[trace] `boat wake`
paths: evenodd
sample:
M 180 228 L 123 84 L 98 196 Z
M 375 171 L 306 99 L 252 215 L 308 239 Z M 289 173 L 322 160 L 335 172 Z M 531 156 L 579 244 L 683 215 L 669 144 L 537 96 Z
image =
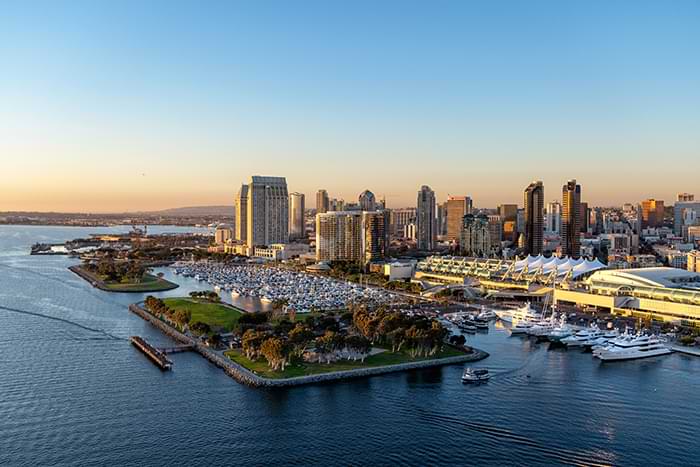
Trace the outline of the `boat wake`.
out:
M 532 454 L 536 454 L 541 463 L 543 458 L 551 459 L 552 463 L 575 465 L 583 465 L 601 467 L 611 465 L 612 460 L 599 455 L 595 457 L 590 453 L 580 453 L 566 448 L 554 448 L 549 444 L 537 441 L 515 433 L 509 430 L 482 423 L 474 422 L 447 415 L 424 412 L 420 415 L 425 419 L 437 423 L 443 428 L 450 425 L 462 427 L 485 435 L 497 442 L 509 442 L 527 447 Z
M 99 329 L 90 327 L 62 318 L 44 314 L 25 310 L 2 306 L 0 304 L 0 310 L 21 314 L 38 317 L 65 323 L 84 330 L 101 334 L 110 340 L 117 340 L 122 341 L 127 339 L 111 334 L 106 331 Z

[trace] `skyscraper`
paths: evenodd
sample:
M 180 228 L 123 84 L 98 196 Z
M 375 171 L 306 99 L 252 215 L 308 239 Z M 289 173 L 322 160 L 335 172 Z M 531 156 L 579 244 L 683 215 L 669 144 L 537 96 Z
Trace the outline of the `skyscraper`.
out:
M 438 204 L 437 209 L 437 236 L 442 237 L 446 236 L 447 232 L 447 203 L 443 202 Z
M 362 212 L 362 238 L 364 262 L 367 263 L 380 260 L 386 257 L 389 247 L 389 213 L 385 210 L 377 210 L 375 211 L 366 211 Z
M 562 213 L 562 208 L 561 204 L 557 201 L 553 201 L 549 203 L 548 202 L 547 206 L 545 218 L 545 231 L 551 234 L 555 234 L 559 235 L 561 233 Z
M 375 211 L 376 207 L 375 195 L 369 190 L 365 190 L 360 194 L 358 198 L 358 202 L 362 211 Z
M 576 180 L 570 180 L 562 187 L 562 220 L 561 249 L 562 255 L 567 255 L 576 258 L 580 258 L 580 233 L 581 229 L 580 225 L 581 217 L 581 187 L 576 182 Z
M 417 237 L 417 249 L 422 250 L 429 251 L 434 249 L 437 236 L 437 225 L 435 192 L 428 186 L 422 186 L 417 197 L 416 219 Z
M 533 255 L 538 255 L 542 253 L 543 249 L 543 242 L 544 220 L 543 212 L 544 208 L 544 187 L 542 181 L 534 181 L 524 190 L 524 219 L 523 246 L 525 253 Z
M 362 213 L 358 211 L 338 211 L 316 214 L 316 261 L 342 261 L 359 262 L 363 260 L 362 223 Z
M 580 232 L 584 233 L 588 232 L 589 222 L 589 208 L 587 202 L 580 202 L 579 220 L 579 224 Z
M 491 235 L 489 227 L 489 221 L 487 216 L 483 214 L 474 215 L 472 214 L 466 214 L 463 218 L 463 223 L 460 235 L 460 249 L 461 253 L 467 256 L 480 257 L 488 257 L 491 252 Z
M 305 237 L 305 195 L 297 192 L 289 194 L 289 238 L 300 239 Z
M 316 207 L 317 213 L 324 213 L 329 211 L 329 197 L 327 191 L 324 189 L 319 189 L 316 195 Z
M 641 205 L 642 209 L 642 228 L 651 227 L 659 227 L 663 225 L 664 217 L 664 201 L 662 200 L 649 199 L 642 201 Z
M 248 218 L 247 214 L 248 198 L 248 185 L 243 184 L 239 190 L 235 204 L 235 234 L 234 236 L 235 240 L 242 242 L 247 242 L 247 222 Z
M 247 222 L 247 246 L 259 246 L 288 242 L 289 212 L 289 200 L 286 181 L 285 177 L 253 176 L 248 187 Z
M 393 209 L 389 211 L 390 215 L 390 223 L 391 229 L 390 235 L 396 238 L 401 238 L 405 237 L 405 226 L 416 222 L 416 208 L 402 208 L 400 209 Z
M 447 202 L 447 235 L 446 237 L 448 241 L 459 242 L 461 234 L 464 215 L 471 213 L 472 207 L 472 200 L 467 196 L 449 196 Z

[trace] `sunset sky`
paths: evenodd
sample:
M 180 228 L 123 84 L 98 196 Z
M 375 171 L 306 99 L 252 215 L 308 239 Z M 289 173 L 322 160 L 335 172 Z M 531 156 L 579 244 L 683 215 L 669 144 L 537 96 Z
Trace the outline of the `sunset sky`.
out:
M 197 2 L 159 1 L 6 1 L 0 7 L 0 210 L 121 211 L 232 203 L 239 184 L 254 174 L 287 176 L 290 191 L 304 192 L 312 208 L 316 189 L 326 188 L 332 196 L 354 201 L 364 188 L 386 197 L 390 207 L 415 205 L 416 193 L 422 184 L 431 185 L 441 200 L 449 194 L 472 196 L 479 207 L 493 207 L 502 202 L 522 202 L 522 190 L 532 179 L 544 180 L 546 199 L 559 199 L 565 179 L 576 178 L 583 186 L 583 200 L 597 206 L 656 197 L 672 202 L 677 191 L 700 192 L 700 1 L 659 1 L 511 1 Z

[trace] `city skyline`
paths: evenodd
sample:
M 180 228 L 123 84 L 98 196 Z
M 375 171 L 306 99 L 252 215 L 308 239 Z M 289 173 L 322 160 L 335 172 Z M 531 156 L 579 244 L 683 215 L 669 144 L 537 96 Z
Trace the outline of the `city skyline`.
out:
M 472 197 L 476 206 L 490 207 L 519 200 L 522 189 L 533 178 L 554 189 L 573 177 L 586 187 L 586 201 L 597 206 L 654 198 L 670 202 L 678 191 L 698 192 L 695 175 L 700 169 L 700 137 L 694 127 L 700 116 L 700 65 L 689 57 L 700 55 L 700 5 L 696 2 L 652 3 L 518 4 L 464 4 L 450 1 L 440 9 L 395 3 L 339 5 L 212 5 L 204 10 L 194 3 L 122 2 L 118 5 L 46 2 L 40 11 L 23 3 L 4 5 L 1 34 L 3 73 L 0 77 L 0 151 L 4 178 L 0 188 L 0 210 L 120 212 L 230 203 L 249 173 L 263 173 L 287 177 L 290 189 L 311 196 L 320 188 L 349 201 L 368 188 L 391 207 L 412 206 L 417 188 L 429 184 L 440 201 L 451 195 Z

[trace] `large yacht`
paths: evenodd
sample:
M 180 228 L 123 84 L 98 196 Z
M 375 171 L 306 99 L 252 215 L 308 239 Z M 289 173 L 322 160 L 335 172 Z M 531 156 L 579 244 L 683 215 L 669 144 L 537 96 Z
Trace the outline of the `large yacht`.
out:
M 504 322 L 512 323 L 520 321 L 535 321 L 541 319 L 541 314 L 532 308 L 528 302 L 527 304 L 521 307 L 512 309 L 496 309 L 494 310 L 497 317 Z
M 666 347 L 658 337 L 646 335 L 637 335 L 635 336 L 624 336 L 613 340 L 603 347 L 597 348 L 593 351 L 593 356 L 605 361 L 629 360 L 664 355 L 671 353 L 670 349 Z
M 603 333 L 596 325 L 592 325 L 591 327 L 584 329 L 578 331 L 574 334 L 562 339 L 561 343 L 565 344 L 568 347 L 585 346 L 589 342 L 597 339 L 603 337 Z

